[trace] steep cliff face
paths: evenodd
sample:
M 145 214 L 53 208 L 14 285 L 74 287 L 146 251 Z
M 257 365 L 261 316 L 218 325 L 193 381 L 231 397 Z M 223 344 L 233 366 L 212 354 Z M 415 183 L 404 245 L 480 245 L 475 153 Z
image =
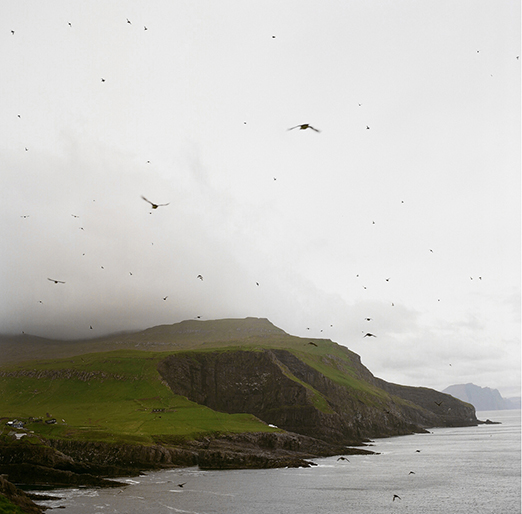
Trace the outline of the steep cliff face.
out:
M 281 349 L 266 349 L 257 351 L 186 352 L 171 355 L 158 364 L 158 370 L 173 392 L 218 411 L 230 413 L 252 413 L 267 423 L 274 424 L 283 429 L 334 443 L 356 444 L 369 438 L 411 433 L 430 426 L 447 426 L 477 424 L 473 408 L 459 402 L 453 403 L 448 396 L 428 389 L 416 388 L 402 388 L 375 378 L 359 361 L 350 357 L 351 372 L 365 387 L 357 390 L 338 383 L 298 358 L 289 351 Z M 435 402 L 448 402 L 443 408 Z

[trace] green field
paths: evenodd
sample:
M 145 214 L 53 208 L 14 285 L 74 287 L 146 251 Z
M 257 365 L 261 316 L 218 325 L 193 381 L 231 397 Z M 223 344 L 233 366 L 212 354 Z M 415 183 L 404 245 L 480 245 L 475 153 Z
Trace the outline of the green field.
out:
M 272 429 L 252 415 L 219 413 L 174 394 L 162 381 L 156 370 L 156 363 L 166 355 L 158 353 L 122 350 L 113 352 L 92 354 L 74 358 L 30 363 L 2 369 L 7 376 L 0 377 L 0 411 L 5 431 L 10 429 L 4 425 L 6 421 L 15 419 L 26 421 L 32 418 L 39 418 L 44 421 L 28 423 L 25 428 L 45 437 L 118 442 L 153 443 L 156 438 L 164 436 L 189 437 L 211 433 L 268 431 Z M 46 424 L 45 419 L 56 418 L 56 424 Z
M 24 511 L 18 506 L 14 504 L 6 497 L 0 494 L 0 514 L 24 514 Z

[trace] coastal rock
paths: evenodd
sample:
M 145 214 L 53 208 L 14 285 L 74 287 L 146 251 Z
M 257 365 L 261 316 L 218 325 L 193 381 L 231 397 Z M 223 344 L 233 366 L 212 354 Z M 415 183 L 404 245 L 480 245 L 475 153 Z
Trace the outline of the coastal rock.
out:
M 8 510 L 9 506 L 3 505 L 6 510 L 2 510 L 2 512 L 15 512 L 14 508 L 18 507 L 23 512 L 27 514 L 41 514 L 45 511 L 30 499 L 25 492 L 18 488 L 5 477 L 5 475 L 0 475 L 0 496 L 5 498 L 13 507 L 13 510 Z
M 203 469 L 243 469 L 310 466 L 309 459 L 342 454 L 373 454 L 369 450 L 336 445 L 297 434 L 260 432 L 262 433 L 228 434 L 218 437 L 206 437 L 199 439 L 178 440 L 175 446 L 167 445 L 137 445 L 65 440 L 49 440 L 40 445 L 25 447 L 19 444 L 0 445 L 0 472 L 8 474 L 10 480 L 22 484 L 65 486 L 77 485 L 104 487 L 121 487 L 126 485 L 111 479 L 123 476 L 135 476 L 147 470 L 199 465 Z

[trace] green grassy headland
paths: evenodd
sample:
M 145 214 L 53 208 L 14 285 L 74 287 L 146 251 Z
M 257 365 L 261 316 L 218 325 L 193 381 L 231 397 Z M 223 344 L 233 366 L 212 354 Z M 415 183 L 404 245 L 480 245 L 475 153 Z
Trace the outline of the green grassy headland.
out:
M 173 353 L 190 351 L 205 352 L 244 350 L 285 349 L 335 382 L 348 388 L 359 400 L 380 406 L 389 399 L 389 395 L 360 377 L 355 363 L 358 357 L 347 349 L 329 340 L 313 340 L 317 346 L 309 344 L 311 340 L 288 335 L 266 320 L 248 319 L 207 322 L 191 321 L 156 327 L 135 334 L 115 336 L 90 341 L 34 343 L 34 351 L 24 353 L 39 360 L 27 361 L 10 346 L 8 363 L 0 366 L 0 425 L 3 435 L 15 430 L 5 425 L 6 421 L 16 419 L 26 422 L 33 419 L 25 428 L 47 438 L 68 438 L 81 440 L 151 444 L 155 441 L 194 437 L 206 434 L 276 431 L 251 414 L 228 414 L 215 411 L 174 394 L 162 380 L 156 368 L 159 361 Z M 325 413 L 331 409 L 322 395 L 289 373 L 289 377 L 311 390 L 314 405 Z M 44 359 L 51 351 L 60 358 Z M 56 424 L 45 424 L 50 417 L 56 419 Z

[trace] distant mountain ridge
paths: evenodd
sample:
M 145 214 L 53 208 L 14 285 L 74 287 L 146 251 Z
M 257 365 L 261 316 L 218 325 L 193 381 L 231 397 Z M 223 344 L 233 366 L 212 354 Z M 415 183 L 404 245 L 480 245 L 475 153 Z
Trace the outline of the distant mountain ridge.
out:
M 521 409 L 521 402 L 520 397 L 507 399 L 502 397 L 497 389 L 493 389 L 486 387 L 481 387 L 471 383 L 465 384 L 452 385 L 443 390 L 443 392 L 463 401 L 469 403 L 474 406 L 476 410 L 496 410 Z

